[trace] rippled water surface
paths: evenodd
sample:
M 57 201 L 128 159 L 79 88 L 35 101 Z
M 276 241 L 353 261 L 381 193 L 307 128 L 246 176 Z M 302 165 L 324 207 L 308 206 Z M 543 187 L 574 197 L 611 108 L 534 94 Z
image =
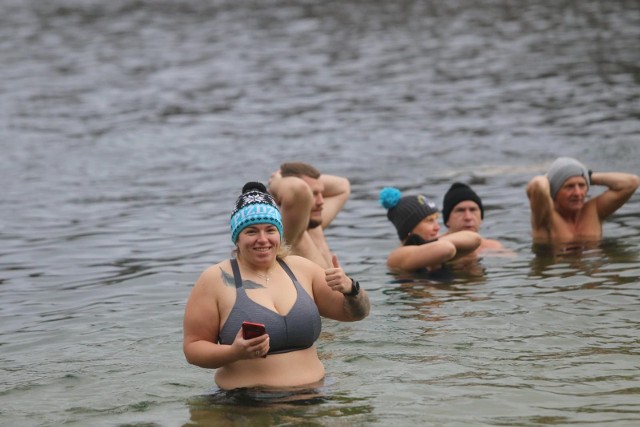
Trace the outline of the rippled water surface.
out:
M 640 173 L 640 7 L 636 1 L 607 0 L 561 1 L 290 1 L 0 0 L 0 269 L 0 417 L 5 425 L 352 425 L 594 425 L 625 426 L 640 423 L 640 262 L 640 195 L 636 195 L 606 223 L 604 241 L 596 246 L 557 255 L 531 244 L 525 183 L 558 155 L 576 156 L 593 169 Z M 368 290 L 374 308 L 368 320 L 348 325 L 325 320 L 318 350 L 329 374 L 319 395 L 297 403 L 245 397 L 216 400 L 211 371 L 187 365 L 181 350 L 183 309 L 192 284 L 205 267 L 231 255 L 227 217 L 244 181 L 266 180 L 283 160 L 309 161 L 325 172 L 347 176 L 352 182 L 352 198 L 326 234 L 345 268 Z M 422 192 L 439 202 L 454 179 L 472 184 L 486 205 L 483 234 L 502 240 L 514 256 L 490 256 L 445 282 L 390 275 L 383 262 L 397 242 L 394 230 L 376 200 L 380 187 L 394 185 L 408 192 Z

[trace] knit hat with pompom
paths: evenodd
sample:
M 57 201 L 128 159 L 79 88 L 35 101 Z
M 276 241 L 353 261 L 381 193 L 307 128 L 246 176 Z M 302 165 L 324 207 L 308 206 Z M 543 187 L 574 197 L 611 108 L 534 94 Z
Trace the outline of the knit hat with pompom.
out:
M 403 197 L 401 191 L 394 187 L 385 187 L 380 191 L 379 200 L 382 206 L 388 210 L 387 216 L 396 228 L 400 241 L 404 240 L 419 223 L 425 218 L 439 211 L 436 204 L 423 195 L 407 196 Z
M 266 187 L 261 182 L 248 182 L 243 186 L 242 193 L 238 198 L 234 209 L 231 215 L 230 225 L 231 229 L 231 239 L 235 244 L 241 231 L 248 226 L 256 224 L 271 224 L 277 226 L 282 241 L 284 235 L 281 214 L 272 196 L 267 191 Z

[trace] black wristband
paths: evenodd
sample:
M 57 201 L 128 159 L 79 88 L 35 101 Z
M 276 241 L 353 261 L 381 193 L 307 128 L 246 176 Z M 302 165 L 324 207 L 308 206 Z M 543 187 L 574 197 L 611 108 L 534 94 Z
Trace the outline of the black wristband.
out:
M 590 182 L 592 175 L 593 171 L 589 169 L 588 172 L 588 176 Z
M 351 277 L 352 283 L 352 290 L 348 293 L 343 294 L 348 297 L 356 297 L 360 292 L 360 287 L 359 283 L 352 278 Z

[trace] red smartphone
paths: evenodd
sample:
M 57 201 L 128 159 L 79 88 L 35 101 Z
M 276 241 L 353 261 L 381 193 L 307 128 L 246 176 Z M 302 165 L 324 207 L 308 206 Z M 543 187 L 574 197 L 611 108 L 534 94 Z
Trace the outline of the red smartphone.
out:
M 244 340 L 257 337 L 262 335 L 266 333 L 266 329 L 264 324 L 254 323 L 246 321 L 242 323 L 242 331 Z

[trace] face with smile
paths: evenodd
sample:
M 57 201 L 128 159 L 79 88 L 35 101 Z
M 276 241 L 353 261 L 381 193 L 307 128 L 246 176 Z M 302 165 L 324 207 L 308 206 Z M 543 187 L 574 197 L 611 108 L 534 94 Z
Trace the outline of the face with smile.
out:
M 417 235 L 423 239 L 429 241 L 437 238 L 438 233 L 440 230 L 440 226 L 438 222 L 439 214 L 435 213 L 426 217 L 419 223 L 415 226 L 411 233 Z
M 554 205 L 559 212 L 575 212 L 580 210 L 584 205 L 586 199 L 588 188 L 585 178 L 581 176 L 574 176 L 567 179 L 557 193 L 554 201 Z
M 453 208 L 449 216 L 447 224 L 446 224 L 450 232 L 455 232 L 465 230 L 478 232 L 482 221 L 480 208 L 476 202 L 470 200 L 466 200 L 459 203 Z
M 281 237 L 277 227 L 272 224 L 267 223 L 263 224 L 257 224 L 251 225 L 243 229 L 240 233 L 236 244 L 238 249 L 238 254 L 241 254 L 247 260 L 259 265 L 268 265 L 273 262 L 278 252 L 281 242 Z
M 324 185 L 319 179 L 315 179 L 307 176 L 302 176 L 301 178 L 310 188 L 312 192 L 313 198 L 313 203 L 310 215 L 309 223 L 308 228 L 316 228 L 322 224 L 322 213 L 324 202 L 323 194 L 324 190 Z

